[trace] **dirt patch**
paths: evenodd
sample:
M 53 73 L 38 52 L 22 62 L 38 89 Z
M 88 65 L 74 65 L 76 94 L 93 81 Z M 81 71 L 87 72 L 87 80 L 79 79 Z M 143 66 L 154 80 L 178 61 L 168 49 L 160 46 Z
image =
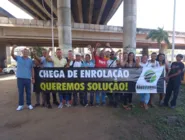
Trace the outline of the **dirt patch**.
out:
M 37 108 L 31 111 L 25 108 L 23 111 L 19 112 L 15 111 L 17 104 L 17 97 L 16 80 L 10 80 L 8 81 L 0 81 L 0 87 L 1 91 L 0 98 L 0 106 L 1 104 L 0 113 L 0 140 L 57 140 L 61 139 L 66 140 L 126 140 L 153 140 L 157 139 L 156 134 L 152 126 L 144 124 L 137 118 L 133 116 L 129 115 L 122 115 L 128 113 L 120 108 L 116 109 L 108 107 L 90 107 L 86 108 L 78 106 L 79 107 L 65 108 L 60 110 L 55 107 L 53 109 L 49 110 L 45 108 Z M 33 96 L 33 104 L 35 103 L 34 94 Z

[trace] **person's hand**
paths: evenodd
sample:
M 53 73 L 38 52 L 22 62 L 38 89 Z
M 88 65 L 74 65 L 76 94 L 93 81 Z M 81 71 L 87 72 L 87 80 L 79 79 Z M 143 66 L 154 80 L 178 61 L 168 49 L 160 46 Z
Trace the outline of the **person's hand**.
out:
M 35 50 L 34 50 L 32 53 L 34 57 L 37 53 Z
M 167 82 L 169 81 L 169 77 L 167 76 L 163 79 Z
M 49 48 L 49 51 L 52 51 L 53 49 L 54 48 Z
M 110 48 L 110 46 L 111 48 L 110 43 L 106 43 L 106 46 Z
M 32 84 L 36 83 L 35 82 L 35 79 L 32 79 Z
M 96 43 L 96 47 L 100 47 L 102 45 L 100 43 Z
M 14 44 L 12 48 L 14 49 L 17 48 L 17 45 Z

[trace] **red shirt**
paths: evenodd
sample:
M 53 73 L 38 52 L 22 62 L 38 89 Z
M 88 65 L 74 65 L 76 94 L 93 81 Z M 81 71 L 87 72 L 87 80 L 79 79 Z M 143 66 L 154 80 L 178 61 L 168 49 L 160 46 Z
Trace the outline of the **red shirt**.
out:
M 100 58 L 99 56 L 95 56 L 95 67 L 99 68 L 103 68 L 107 67 L 107 60 L 104 58 Z

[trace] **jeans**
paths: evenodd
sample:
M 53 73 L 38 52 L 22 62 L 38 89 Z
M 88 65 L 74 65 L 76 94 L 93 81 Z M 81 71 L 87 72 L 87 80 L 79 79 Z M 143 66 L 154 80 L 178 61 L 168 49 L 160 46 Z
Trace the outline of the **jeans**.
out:
M 168 103 L 172 94 L 173 91 L 173 97 L 170 103 L 172 107 L 173 106 L 176 106 L 176 102 L 179 92 L 180 86 L 180 82 L 175 80 L 170 80 L 167 85 L 166 94 L 165 98 L 164 99 L 164 105 L 168 106 Z
M 77 93 L 73 93 L 73 104 L 76 105 L 78 104 L 78 98 Z
M 66 104 L 69 100 L 69 95 L 64 93 L 60 93 L 59 91 L 59 99 L 61 104 L 64 98 L 65 101 L 66 99 Z
M 80 104 L 82 105 L 86 105 L 88 102 L 87 97 L 87 93 L 85 92 L 83 93 L 79 93 L 80 95 L 79 94 L 80 98 Z
M 100 95 L 101 93 L 102 104 L 105 104 L 106 102 L 105 98 L 106 94 L 107 93 L 101 92 L 97 92 L 96 95 L 96 104 L 100 104 Z
M 90 104 L 93 105 L 94 99 L 94 93 L 90 93 Z
M 24 105 L 24 88 L 26 92 L 26 99 L 27 105 L 31 105 L 31 80 L 29 79 L 18 78 L 17 81 L 19 96 L 19 105 Z
M 148 103 L 150 99 L 150 94 L 148 93 L 143 93 L 145 94 L 140 94 L 140 101 L 143 103 L 148 104 Z

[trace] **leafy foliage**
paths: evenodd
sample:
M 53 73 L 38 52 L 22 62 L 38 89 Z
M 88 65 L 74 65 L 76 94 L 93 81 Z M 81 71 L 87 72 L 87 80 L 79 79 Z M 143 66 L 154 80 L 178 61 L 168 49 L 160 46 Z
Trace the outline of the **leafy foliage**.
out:
M 151 39 L 153 41 L 158 41 L 156 42 L 160 45 L 158 46 L 161 47 L 161 44 L 163 41 L 169 46 L 167 47 L 171 46 L 168 37 L 169 39 L 169 35 L 167 31 L 163 31 L 165 30 L 163 28 L 159 28 L 159 26 L 157 30 L 151 30 L 147 36 L 146 39 Z

